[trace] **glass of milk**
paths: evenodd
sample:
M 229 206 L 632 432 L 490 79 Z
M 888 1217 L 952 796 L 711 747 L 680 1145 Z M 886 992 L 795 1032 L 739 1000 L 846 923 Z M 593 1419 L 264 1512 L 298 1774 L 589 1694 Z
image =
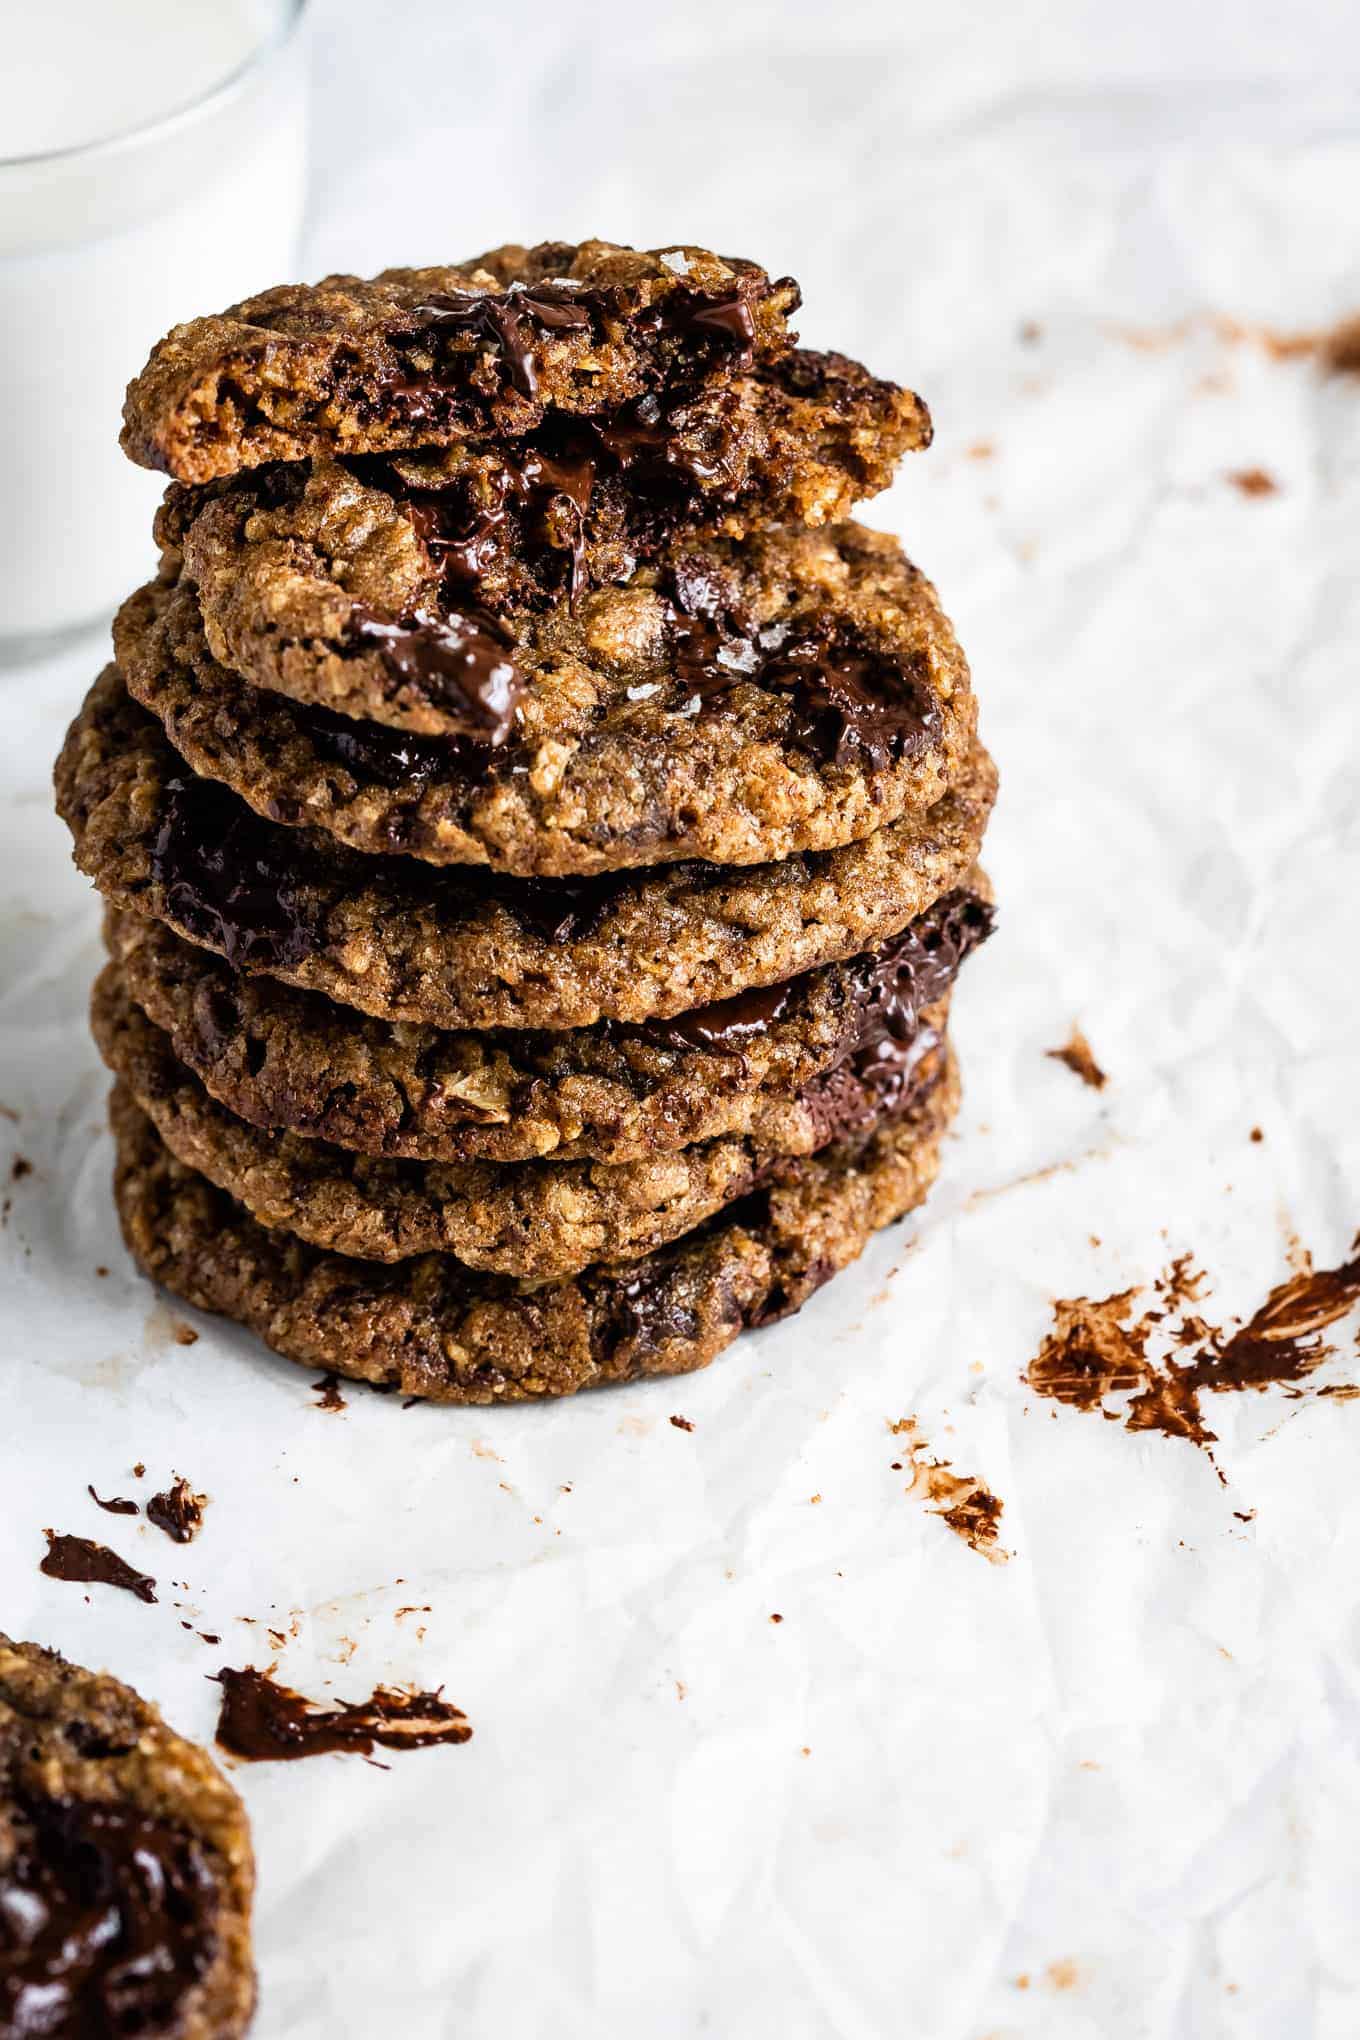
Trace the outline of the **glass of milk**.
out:
M 294 276 L 304 194 L 306 109 L 302 23 L 306 0 L 35 0 L 5 13 L 0 160 L 0 658 L 8 662 L 106 615 L 155 569 L 150 524 L 165 481 L 132 467 L 117 446 L 125 387 L 168 327 Z

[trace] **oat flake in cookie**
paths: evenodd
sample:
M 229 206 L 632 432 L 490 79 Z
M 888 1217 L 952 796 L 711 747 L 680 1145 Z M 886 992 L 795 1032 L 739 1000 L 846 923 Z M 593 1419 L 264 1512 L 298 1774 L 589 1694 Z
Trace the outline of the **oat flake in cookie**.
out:
M 450 874 L 409 859 L 360 857 L 319 831 L 283 830 L 258 818 L 225 787 L 190 775 L 156 721 L 129 699 L 115 667 L 97 682 L 68 734 L 56 771 L 58 808 L 74 836 L 76 861 L 111 903 L 161 920 L 246 971 L 262 971 L 377 1016 L 446 1028 L 582 1028 L 604 1018 L 632 1022 L 670 1016 L 856 953 L 896 933 L 972 868 L 995 794 L 995 768 L 979 745 L 944 799 L 843 848 L 742 869 L 691 863 L 575 881 L 515 880 L 473 871 Z
M 958 1082 L 951 1063 L 927 1093 L 868 1132 L 787 1167 L 772 1181 L 671 1246 L 633 1262 L 603 1266 L 523 1294 L 503 1277 L 476 1273 L 440 1253 L 385 1266 L 331 1253 L 259 1225 L 226 1195 L 173 1159 L 148 1120 L 126 1094 L 115 1093 L 111 1114 L 117 1150 L 115 1192 L 127 1247 L 147 1275 L 198 1308 L 220 1313 L 249 1327 L 282 1356 L 435 1401 L 477 1404 L 563 1395 L 588 1387 L 703 1367 L 747 1328 L 788 1315 L 861 1253 L 871 1234 L 922 1202 L 938 1170 L 942 1137 L 958 1105 Z
M 890 538 L 849 523 L 819 531 L 761 532 L 740 543 L 714 542 L 622 586 L 517 619 L 501 650 L 517 676 L 511 713 L 508 679 L 476 695 L 481 710 L 506 717 L 476 740 L 417 737 L 250 686 L 210 655 L 193 587 L 153 584 L 126 602 L 114 626 L 115 649 L 128 690 L 157 717 L 192 770 L 230 785 L 260 814 L 290 826 L 319 828 L 370 856 L 401 852 L 435 864 L 483 864 L 519 876 L 574 876 L 698 857 L 724 864 L 752 864 L 841 845 L 939 799 L 967 758 L 977 723 L 967 666 L 933 588 Z
M 86 2036 L 123 2036 L 123 2040 L 236 2040 L 249 2026 L 255 1993 L 250 1934 L 253 1864 L 245 1809 L 206 1754 L 170 1731 L 154 1708 L 112 1677 L 83 1670 L 50 1651 L 0 1636 L 0 2033 L 18 2040 L 86 2040 Z
M 793 340 L 787 322 L 801 300 L 792 279 L 771 280 L 757 264 L 686 246 L 648 252 L 591 241 L 502 247 L 458 266 L 390 270 L 370 281 L 340 274 L 313 285 L 281 285 L 216 314 L 173 328 L 128 390 L 121 444 L 133 460 L 197 484 L 267 461 L 450 444 L 494 432 L 514 437 L 538 426 L 550 411 L 590 417 L 647 396 L 725 377 L 782 354 Z

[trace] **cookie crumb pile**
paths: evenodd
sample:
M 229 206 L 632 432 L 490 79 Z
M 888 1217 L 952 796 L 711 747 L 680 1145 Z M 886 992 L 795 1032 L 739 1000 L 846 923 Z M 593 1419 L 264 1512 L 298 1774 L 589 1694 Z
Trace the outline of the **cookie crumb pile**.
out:
M 125 1238 L 142 1269 L 189 1303 L 236 1318 L 293 1361 L 449 1402 L 519 1399 L 704 1365 L 742 1330 L 791 1313 L 929 1190 L 959 1091 L 946 1028 L 955 973 L 993 923 L 978 853 L 996 789 L 963 656 L 933 588 L 892 539 L 849 518 L 931 434 L 923 402 L 844 357 L 796 346 L 797 285 L 695 247 L 646 252 L 593 242 L 501 248 L 466 264 L 279 288 L 169 333 L 127 394 L 125 450 L 171 477 L 156 523 L 161 571 L 118 614 L 112 663 L 96 680 L 56 764 L 58 806 L 104 902 L 108 962 L 93 991 L 93 1033 L 115 1079 L 116 1192 Z

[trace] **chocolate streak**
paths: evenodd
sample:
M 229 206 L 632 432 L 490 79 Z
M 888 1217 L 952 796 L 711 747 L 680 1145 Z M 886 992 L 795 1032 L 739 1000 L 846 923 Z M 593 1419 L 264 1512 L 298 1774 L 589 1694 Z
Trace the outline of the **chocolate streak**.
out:
M 40 1570 L 49 1577 L 75 1583 L 103 1583 L 128 1591 L 147 1604 L 156 1602 L 155 1579 L 138 1572 L 112 1550 L 86 1539 L 45 1529 L 49 1550 L 40 1563 Z
M 13 1848 L 0 1871 L 0 2032 L 17 2040 L 100 2040 L 100 2036 L 157 2039 L 179 2032 L 183 2001 L 212 1962 L 218 1884 L 202 1847 L 185 1831 L 123 1805 L 70 1800 L 30 1800 L 20 1797 L 12 1821 Z
M 368 1701 L 322 1708 L 253 1668 L 223 1668 L 216 1676 L 224 1691 L 216 1733 L 219 1744 L 249 1761 L 293 1760 L 324 1753 L 357 1753 L 370 1756 L 376 1744 L 388 1749 L 410 1749 L 438 1744 L 467 1742 L 473 1731 L 462 1711 L 441 1698 L 441 1691 L 410 1693 L 379 1685 Z
M 104 1499 L 99 1496 L 91 1484 L 87 1484 L 87 1491 L 98 1507 L 105 1512 L 121 1516 L 135 1515 L 139 1513 L 138 1505 L 134 1500 L 118 1497 Z

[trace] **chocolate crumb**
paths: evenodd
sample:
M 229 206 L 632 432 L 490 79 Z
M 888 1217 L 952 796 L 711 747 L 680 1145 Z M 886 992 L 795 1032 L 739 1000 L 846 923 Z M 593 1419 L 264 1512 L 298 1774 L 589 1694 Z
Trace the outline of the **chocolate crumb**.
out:
M 317 1397 L 317 1408 L 328 1411 L 343 1411 L 347 1406 L 347 1402 L 340 1390 L 338 1378 L 334 1373 L 327 1373 L 312 1384 L 312 1391 Z
M 1231 472 L 1226 477 L 1240 493 L 1251 498 L 1257 498 L 1278 493 L 1280 485 L 1269 472 L 1259 466 Z
M 135 1463 L 132 1470 L 134 1477 L 140 1479 L 144 1477 L 146 1472 L 145 1462 L 140 1461 Z
M 686 1432 L 694 1432 L 695 1426 L 692 1421 L 680 1415 L 672 1415 L 669 1420 L 671 1425 Z
M 182 1320 L 175 1320 L 173 1324 L 172 1333 L 175 1343 L 186 1347 L 191 1346 L 198 1341 L 199 1335 L 195 1329 Z
M 321 1707 L 253 1668 L 222 1668 L 215 1677 L 224 1690 L 215 1738 L 227 1750 L 250 1761 L 289 1761 L 324 1753 L 354 1753 L 371 1756 L 375 1745 L 397 1750 L 468 1741 L 473 1731 L 462 1711 L 442 1698 L 442 1688 L 431 1692 L 407 1692 L 379 1685 L 367 1701 Z
M 186 1479 L 177 1476 L 171 1487 L 152 1496 L 146 1505 L 146 1518 L 177 1543 L 190 1543 L 201 1526 L 208 1496 L 193 1491 Z
M 1098 1090 L 1103 1089 L 1108 1081 L 1107 1074 L 1096 1061 L 1088 1041 L 1080 1029 L 1074 1024 L 1067 1043 L 1063 1046 L 1043 1052 L 1048 1058 L 1059 1061 L 1089 1087 Z
M 87 1484 L 87 1492 L 100 1509 L 112 1514 L 125 1516 L 138 1514 L 138 1504 L 134 1501 L 119 1497 L 104 1499 L 99 1496 L 91 1484 Z
M 96 1266 L 94 1272 L 97 1278 L 107 1278 L 109 1274 L 109 1270 L 107 1266 L 101 1264 Z
M 973 1550 L 994 1564 L 1007 1563 L 1011 1554 L 1000 1547 L 998 1540 L 1004 1504 L 976 1477 L 955 1475 L 949 1463 L 928 1455 L 931 1450 L 919 1435 L 914 1419 L 907 1418 L 891 1426 L 893 1433 L 907 1436 L 912 1476 L 906 1491 L 909 1496 L 925 1501 L 936 1515 Z
M 1264 1141 L 1264 1135 L 1262 1129 L 1258 1126 L 1255 1126 L 1251 1129 L 1249 1137 L 1252 1143 L 1258 1144 Z
M 40 1563 L 40 1570 L 49 1577 L 75 1583 L 103 1583 L 132 1593 L 145 1603 L 155 1603 L 155 1579 L 139 1573 L 113 1551 L 95 1542 L 76 1536 L 56 1533 L 49 1528 L 44 1530 L 49 1550 Z
M 18 1183 L 33 1172 L 33 1165 L 31 1161 L 20 1153 L 14 1157 L 11 1169 L 11 1181 Z
M 784 1619 L 781 1613 L 770 1613 L 769 1621 L 773 1624 L 781 1624 Z

